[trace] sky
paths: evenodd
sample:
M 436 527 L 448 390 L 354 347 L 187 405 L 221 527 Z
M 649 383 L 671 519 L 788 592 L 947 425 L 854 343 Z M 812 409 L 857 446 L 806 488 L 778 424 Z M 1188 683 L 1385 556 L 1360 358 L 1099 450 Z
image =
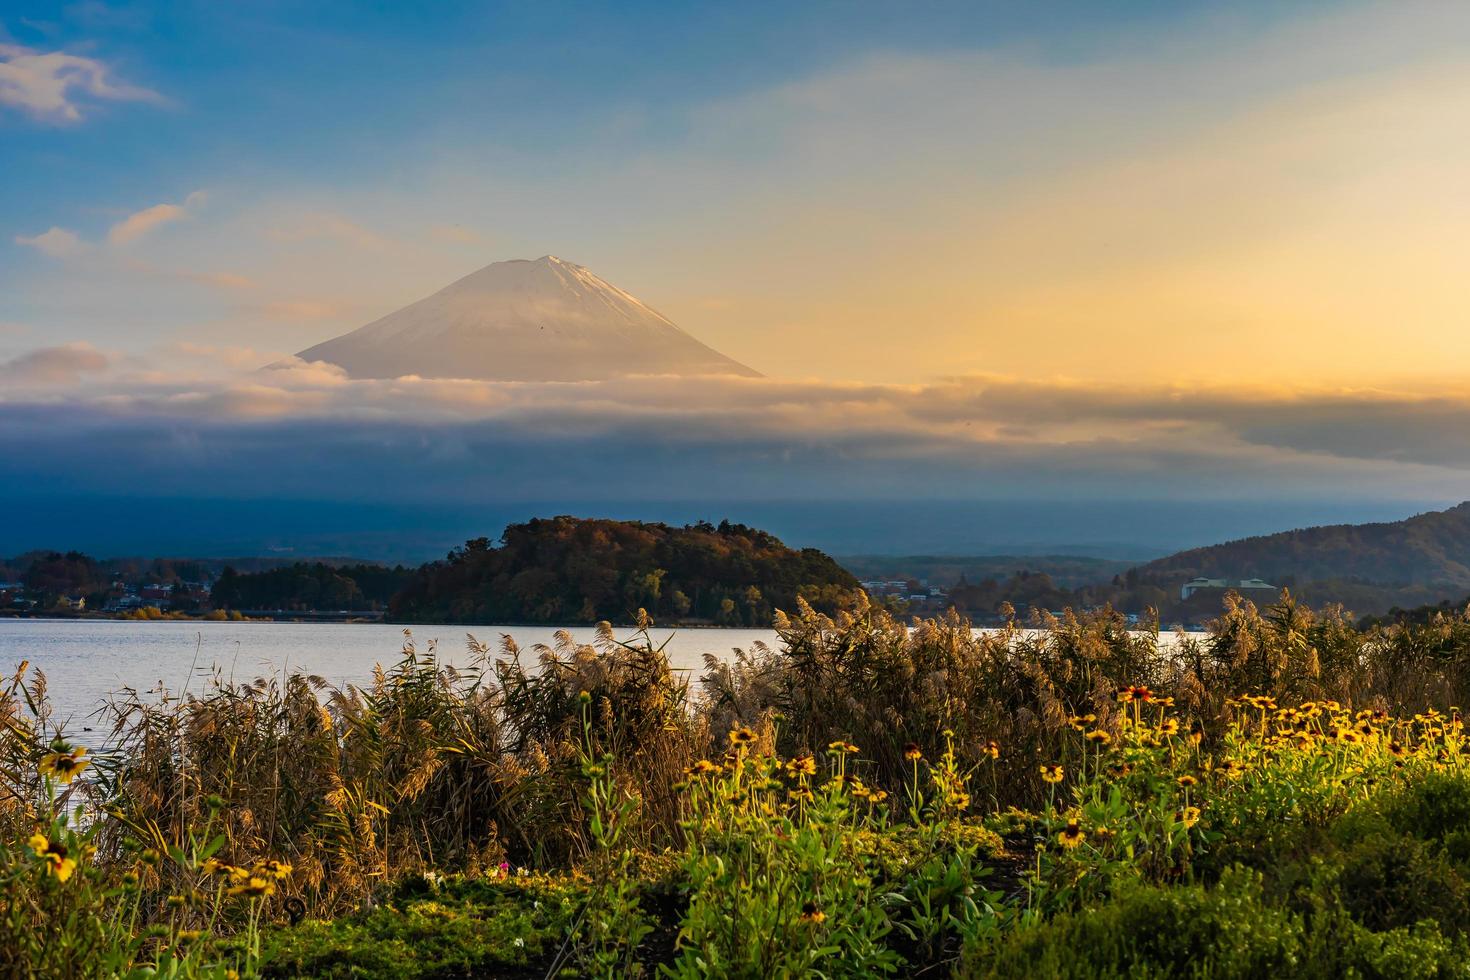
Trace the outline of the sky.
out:
M 915 501 L 945 501 L 943 543 L 973 549 L 1088 543 L 1159 549 L 1319 521 L 1394 517 L 1469 498 L 1469 250 L 1470 7 L 1456 3 L 748 3 L 744 4 L 10 3 L 0 9 L 0 497 L 48 516 L 0 535 L 0 551 L 49 543 L 145 548 L 182 509 L 241 524 L 229 547 L 364 547 L 395 530 L 430 550 L 501 516 L 556 505 L 647 517 L 758 514 L 799 542 L 902 549 Z M 552 253 L 587 266 L 766 379 L 651 379 L 575 386 L 428 381 L 355 382 L 289 355 L 390 312 L 489 262 Z M 342 537 L 309 541 L 300 515 L 341 512 Z M 812 508 L 839 503 L 860 508 L 838 529 Z M 179 547 L 225 548 L 223 534 L 177 534 Z M 137 516 L 131 538 L 116 538 L 116 508 Z M 1054 527 L 1033 512 L 1038 501 L 1057 503 Z

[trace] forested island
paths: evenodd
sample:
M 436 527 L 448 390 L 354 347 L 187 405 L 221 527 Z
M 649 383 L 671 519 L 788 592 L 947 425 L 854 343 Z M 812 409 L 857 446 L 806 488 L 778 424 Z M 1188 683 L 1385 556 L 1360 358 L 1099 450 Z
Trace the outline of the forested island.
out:
M 768 532 L 726 521 L 675 527 L 660 523 L 557 517 L 508 526 L 497 548 L 486 537 L 470 541 L 440 561 L 423 566 L 389 604 L 389 618 L 402 622 L 561 623 L 630 622 L 641 607 L 660 620 L 733 626 L 768 626 L 775 609 L 794 610 L 798 596 L 820 611 L 833 612 L 852 601 L 861 588 L 855 577 L 818 549 L 792 550 Z

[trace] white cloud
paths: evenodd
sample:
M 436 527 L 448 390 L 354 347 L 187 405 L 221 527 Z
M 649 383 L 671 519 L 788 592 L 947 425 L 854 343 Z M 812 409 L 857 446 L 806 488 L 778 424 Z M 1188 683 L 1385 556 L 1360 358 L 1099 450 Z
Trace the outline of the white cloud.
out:
M 472 245 L 484 244 L 485 240 L 478 232 L 459 224 L 441 224 L 430 227 L 429 234 L 433 240 L 446 243 Z
M 1415 390 L 1158 385 L 1129 388 L 1081 382 L 974 376 L 915 385 L 719 377 L 646 376 L 586 383 L 514 382 L 417 378 L 351 380 L 338 366 L 286 356 L 244 375 L 238 372 L 272 360 L 270 351 L 182 342 L 144 357 L 110 361 L 87 344 L 34 351 L 2 366 L 8 377 L 51 385 L 76 380 L 77 371 L 109 372 L 64 396 L 68 403 L 125 415 L 172 415 L 187 403 L 187 417 L 225 421 L 256 416 L 258 403 L 270 417 L 341 421 L 385 419 L 419 425 L 486 423 L 523 437 L 595 437 L 603 432 L 689 445 L 740 445 L 755 442 L 834 447 L 856 455 L 924 460 L 940 466 L 980 463 L 991 452 L 1075 470 L 1113 455 L 1158 469 L 1180 460 L 1185 467 L 1248 465 L 1318 470 L 1349 460 L 1387 467 L 1437 467 L 1463 475 L 1470 465 L 1470 387 Z
M 81 121 L 87 98 L 115 101 L 163 102 L 162 97 L 151 89 L 112 81 L 108 66 L 96 59 L 59 52 L 43 52 L 13 44 L 0 44 L 0 106 L 12 106 L 42 121 L 69 123 Z
M 90 344 L 73 343 L 59 346 L 38 349 L 0 363 L 0 379 L 25 385 L 61 386 L 78 384 L 84 375 L 100 373 L 111 365 L 110 358 Z
M 353 221 L 332 213 L 313 212 L 301 215 L 294 220 L 270 229 L 267 234 L 272 240 L 283 243 L 294 243 L 323 239 L 371 251 L 385 251 L 392 243 L 381 235 Z
M 51 257 L 62 258 L 73 256 L 85 251 L 90 247 L 75 232 L 54 225 L 47 231 L 34 236 L 17 235 L 14 239 L 15 243 L 34 248 Z
M 171 204 L 158 204 L 135 213 L 113 225 L 109 232 L 108 241 L 115 245 L 133 241 L 160 225 L 184 219 L 188 215 L 183 207 Z
M 226 290 L 248 290 L 256 288 L 258 284 L 250 277 L 235 273 L 225 272 L 195 272 L 186 270 L 177 272 L 177 276 L 185 280 Z
M 142 237 L 161 225 L 182 220 L 190 217 L 190 209 L 202 206 L 207 199 L 207 191 L 197 190 L 188 195 L 182 204 L 160 203 L 134 213 L 112 226 L 108 236 L 109 242 L 114 245 L 125 244 Z

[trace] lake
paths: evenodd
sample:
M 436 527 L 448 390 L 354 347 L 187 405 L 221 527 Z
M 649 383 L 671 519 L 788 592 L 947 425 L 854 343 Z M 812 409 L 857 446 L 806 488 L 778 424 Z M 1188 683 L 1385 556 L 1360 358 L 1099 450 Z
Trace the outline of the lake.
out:
M 45 673 L 58 722 L 69 718 L 79 728 L 109 694 L 129 686 L 141 692 L 162 686 L 175 694 L 188 690 L 199 691 L 215 664 L 221 667 L 225 677 L 240 681 L 293 672 L 313 673 L 336 685 L 369 681 L 374 665 L 396 662 L 404 640 L 403 626 L 372 624 L 249 622 L 0 619 L 0 675 L 8 676 L 23 659 Z M 497 653 L 502 634 L 510 634 L 524 651 L 536 643 L 552 643 L 556 632 L 564 628 L 579 642 L 592 642 L 594 627 L 490 626 L 421 626 L 412 628 L 414 642 L 421 651 L 437 639 L 442 662 L 459 665 L 470 662 L 465 636 L 470 633 Z M 727 658 L 735 648 L 748 649 L 757 641 L 775 643 L 774 630 L 691 628 L 651 630 L 655 643 L 668 639 L 667 651 L 675 668 L 699 672 L 706 652 Z M 617 629 L 618 638 L 630 637 L 632 629 Z

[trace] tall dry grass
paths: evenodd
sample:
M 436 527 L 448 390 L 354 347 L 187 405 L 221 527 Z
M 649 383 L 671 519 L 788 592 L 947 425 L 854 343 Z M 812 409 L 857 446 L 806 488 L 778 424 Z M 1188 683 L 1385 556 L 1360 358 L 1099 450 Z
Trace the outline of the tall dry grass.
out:
M 908 624 L 867 605 L 829 618 L 805 606 L 777 618 L 778 645 L 747 650 L 730 663 L 712 660 L 693 692 L 644 630 L 621 643 L 605 625 L 592 645 L 563 634 L 550 646 L 521 650 L 509 641 L 495 651 L 471 639 L 467 666 L 455 670 L 408 635 L 398 661 L 364 686 L 338 690 L 304 674 L 237 685 L 218 679 L 200 693 L 162 702 L 124 693 L 105 708 L 107 751 L 68 801 L 99 823 L 97 861 L 131 869 L 141 847 L 166 851 L 212 818 L 225 838 L 219 857 L 235 865 L 270 856 L 295 866 L 276 901 L 298 898 L 313 915 L 361 905 L 386 880 L 428 868 L 475 872 L 506 862 L 543 868 L 575 865 L 590 846 L 581 763 L 590 755 L 615 755 L 617 778 L 635 801 L 619 831 L 631 846 L 662 846 L 680 838 L 675 789 L 694 760 L 724 752 L 724 734 L 737 724 L 757 730 L 765 747 L 791 757 L 841 739 L 861 746 L 865 780 L 902 798 L 908 742 L 932 753 L 952 736 L 959 766 L 977 771 L 978 806 L 1036 805 L 1036 764 L 1061 758 L 1075 717 L 1093 715 L 1089 728 L 1118 729 L 1118 688 L 1144 684 L 1217 731 L 1235 711 L 1226 700 L 1246 691 L 1290 699 L 1322 698 L 1410 713 L 1429 704 L 1463 704 L 1470 693 L 1470 618 L 1449 616 L 1427 624 L 1356 630 L 1339 610 L 1310 611 L 1287 598 L 1266 611 L 1232 600 L 1203 639 L 1161 636 L 1155 623 L 1134 631 L 1111 610 L 1043 618 L 979 634 L 956 614 Z M 12 841 L 33 830 L 37 761 L 50 739 L 44 678 L 31 669 L 0 687 L 0 830 Z M 591 698 L 584 736 L 582 691 Z M 173 882 L 146 882 L 165 892 Z

